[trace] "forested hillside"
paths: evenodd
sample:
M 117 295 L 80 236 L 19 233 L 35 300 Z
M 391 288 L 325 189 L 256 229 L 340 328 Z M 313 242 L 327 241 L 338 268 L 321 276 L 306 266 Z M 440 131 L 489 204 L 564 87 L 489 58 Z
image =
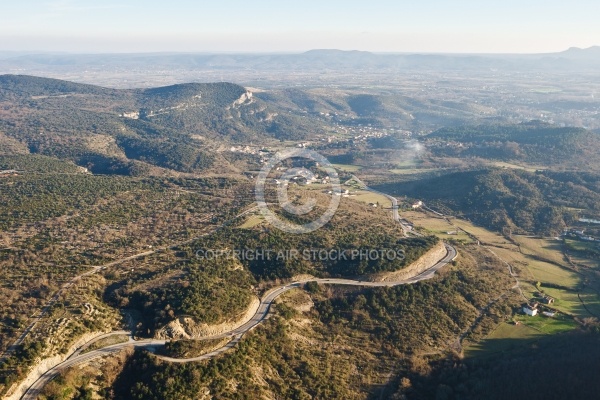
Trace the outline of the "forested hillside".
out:
M 0 77 L 0 139 L 3 154 L 10 155 L 28 153 L 41 154 L 73 162 L 95 173 L 130 175 L 142 175 L 161 171 L 153 167 L 182 172 L 196 172 L 208 170 L 213 164 L 215 150 L 228 143 L 244 143 L 270 141 L 280 139 L 301 139 L 315 132 L 318 125 L 289 113 L 282 113 L 276 104 L 263 101 L 241 86 L 229 83 L 200 84 L 195 83 L 148 89 L 117 90 L 50 79 L 26 76 L 4 75 Z M 221 173 L 230 170 L 227 162 L 221 159 Z
M 429 147 L 438 155 L 468 157 L 478 157 L 502 160 L 519 160 L 537 164 L 553 166 L 584 166 L 589 169 L 598 169 L 600 165 L 600 156 L 597 150 L 600 146 L 600 134 L 582 128 L 566 127 L 560 127 L 537 121 L 532 121 L 516 125 L 497 125 L 465 126 L 445 128 L 436 131 L 426 137 L 429 142 Z
M 600 212 L 600 193 L 594 189 L 597 185 L 597 176 L 593 174 L 559 173 L 541 172 L 534 173 L 518 170 L 496 169 L 487 169 L 475 171 L 457 172 L 423 180 L 382 185 L 383 190 L 387 190 L 401 195 L 409 192 L 414 197 L 422 199 L 430 205 L 448 212 L 461 215 L 473 221 L 501 232 L 509 228 L 515 232 L 548 234 L 559 234 L 565 226 L 574 221 L 577 214 L 573 209 L 581 209 L 595 215 Z

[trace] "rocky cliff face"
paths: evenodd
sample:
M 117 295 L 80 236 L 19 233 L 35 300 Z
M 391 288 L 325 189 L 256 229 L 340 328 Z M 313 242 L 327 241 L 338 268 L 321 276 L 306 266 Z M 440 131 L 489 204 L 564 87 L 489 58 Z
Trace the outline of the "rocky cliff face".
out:
M 253 99 L 253 94 L 251 91 L 247 91 L 243 94 L 236 100 L 232 103 L 231 107 L 236 108 L 242 105 L 249 104 L 253 103 L 252 97 Z M 229 107 L 226 108 L 229 109 Z
M 402 280 L 407 279 L 419 274 L 436 263 L 444 257 L 446 256 L 447 251 L 442 241 L 439 241 L 435 246 L 417 260 L 404 269 L 398 271 L 381 273 L 370 275 L 368 278 L 369 281 L 378 282 L 396 282 Z
M 254 316 L 260 304 L 259 298 L 254 297 L 248 307 L 245 313 L 230 321 L 214 325 L 210 325 L 203 323 L 197 323 L 192 317 L 181 317 L 167 324 L 156 333 L 155 338 L 168 340 L 171 339 L 196 339 L 218 335 L 230 331 L 247 322 Z

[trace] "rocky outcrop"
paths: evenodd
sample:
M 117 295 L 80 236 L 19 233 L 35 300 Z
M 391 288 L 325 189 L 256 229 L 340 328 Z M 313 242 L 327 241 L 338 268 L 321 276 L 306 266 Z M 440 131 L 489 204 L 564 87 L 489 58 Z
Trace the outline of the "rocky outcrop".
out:
M 247 91 L 245 93 L 241 95 L 238 99 L 233 102 L 232 107 L 235 108 L 247 103 L 248 104 L 252 103 L 253 92 Z
M 249 306 L 243 314 L 232 320 L 214 325 L 209 325 L 205 323 L 198 323 L 191 317 L 180 317 L 166 325 L 157 332 L 155 337 L 159 339 L 197 339 L 219 335 L 231 331 L 249 321 L 255 314 L 258 309 L 260 302 L 257 297 L 253 297 Z
M 447 252 L 443 242 L 439 241 L 438 243 L 417 260 L 402 270 L 375 274 L 369 276 L 367 280 L 374 282 L 396 282 L 416 276 L 437 263 L 440 260 L 446 256 Z

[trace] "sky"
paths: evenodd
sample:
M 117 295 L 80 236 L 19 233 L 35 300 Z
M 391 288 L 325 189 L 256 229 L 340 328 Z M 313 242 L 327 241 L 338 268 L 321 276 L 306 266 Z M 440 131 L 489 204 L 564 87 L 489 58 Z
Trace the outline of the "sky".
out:
M 506 0 L 502 1 L 474 0 L 420 0 L 414 1 L 362 0 L 301 0 L 296 1 L 274 0 L 173 0 L 167 1 L 143 0 L 17 0 L 0 0 L 0 51 L 40 51 L 84 53 L 137 52 L 293 52 L 329 48 L 383 52 L 511 53 L 535 53 L 561 51 L 573 46 L 582 48 L 600 44 L 600 0 Z

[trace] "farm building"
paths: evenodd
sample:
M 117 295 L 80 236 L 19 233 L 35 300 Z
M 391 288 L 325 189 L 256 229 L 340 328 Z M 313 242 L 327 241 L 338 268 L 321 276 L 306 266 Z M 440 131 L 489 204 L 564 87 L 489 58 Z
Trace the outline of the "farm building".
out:
M 538 310 L 536 309 L 532 309 L 527 306 L 524 306 L 523 308 L 523 312 L 528 315 L 531 316 L 536 316 L 538 312 Z

